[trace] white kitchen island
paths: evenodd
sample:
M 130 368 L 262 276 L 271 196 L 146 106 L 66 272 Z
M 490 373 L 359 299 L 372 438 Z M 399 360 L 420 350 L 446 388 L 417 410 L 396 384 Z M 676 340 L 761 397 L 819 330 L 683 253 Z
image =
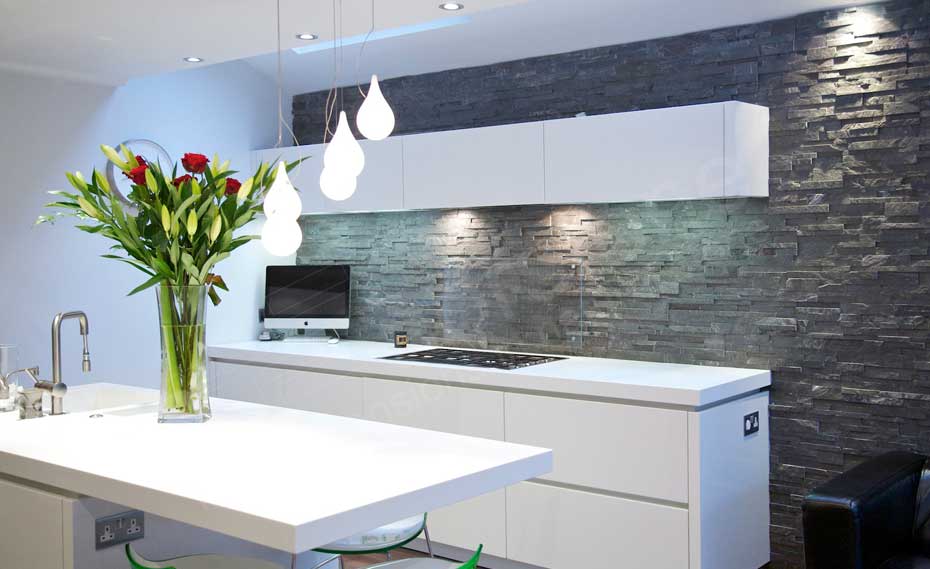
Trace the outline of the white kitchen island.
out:
M 446 555 L 461 556 L 475 543 L 485 543 L 485 565 L 500 568 L 544 567 L 548 569 L 614 569 L 618 567 L 649 567 L 653 569 L 756 569 L 769 561 L 769 489 L 768 370 L 699 366 L 579 357 L 509 371 L 381 359 L 386 356 L 429 348 L 413 345 L 401 351 L 386 343 L 345 341 L 338 344 L 289 342 L 245 342 L 209 348 L 216 393 L 221 396 L 549 448 L 554 450 L 555 464 L 551 473 L 430 513 L 431 535 Z
M 239 401 L 213 400 L 214 419 L 204 424 L 157 424 L 154 404 L 137 403 L 100 409 L 104 403 L 72 406 L 68 415 L 18 421 L 11 412 L 0 416 L 0 475 L 37 485 L 37 492 L 92 497 L 290 553 L 300 553 L 372 527 L 468 499 L 550 471 L 552 462 L 551 450 Z M 53 538 L 38 537 L 24 548 L 44 548 Z M 0 566 L 16 558 L 17 551 L 0 552 Z M 70 397 L 81 398 L 88 388 L 76 388 Z M 7 511 L 3 517 L 12 521 L 23 512 Z

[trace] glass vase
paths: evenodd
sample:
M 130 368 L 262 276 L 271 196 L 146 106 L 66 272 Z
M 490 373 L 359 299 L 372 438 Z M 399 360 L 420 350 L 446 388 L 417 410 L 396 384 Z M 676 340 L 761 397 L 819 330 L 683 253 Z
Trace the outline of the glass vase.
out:
M 158 419 L 159 423 L 199 423 L 207 421 L 211 416 L 208 388 L 205 337 L 205 312 L 208 286 L 181 286 L 161 285 L 157 288 L 162 356 L 161 365 L 161 383 Z

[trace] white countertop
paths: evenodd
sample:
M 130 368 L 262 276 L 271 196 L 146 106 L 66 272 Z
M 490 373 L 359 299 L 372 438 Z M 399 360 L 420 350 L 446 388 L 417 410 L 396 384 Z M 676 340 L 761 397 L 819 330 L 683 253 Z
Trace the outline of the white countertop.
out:
M 154 405 L 133 405 L 102 413 L 103 418 L 90 418 L 91 411 L 74 411 L 65 415 L 18 421 L 9 413 L 0 416 L 0 473 L 103 499 L 292 553 L 303 552 L 357 532 L 484 494 L 551 471 L 553 454 L 546 449 L 241 402 L 212 399 L 214 418 L 205 424 L 157 424 Z M 76 402 L 81 388 L 74 388 Z
M 250 341 L 209 347 L 209 358 L 215 359 L 300 368 L 338 373 L 413 380 L 515 391 L 617 400 L 667 406 L 699 408 L 764 388 L 771 384 L 771 373 L 767 370 L 673 364 L 572 356 L 564 360 L 513 370 L 502 370 L 379 359 L 385 356 L 432 347 L 412 344 L 406 349 L 398 349 L 389 343 L 345 340 L 336 344 L 321 342 L 268 342 Z

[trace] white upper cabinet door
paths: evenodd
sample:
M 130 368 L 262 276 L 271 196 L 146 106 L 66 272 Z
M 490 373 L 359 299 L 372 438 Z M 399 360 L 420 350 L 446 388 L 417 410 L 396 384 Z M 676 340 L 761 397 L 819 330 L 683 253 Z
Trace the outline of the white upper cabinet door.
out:
M 717 198 L 724 196 L 724 109 L 722 104 L 710 104 L 545 121 L 545 149 L 546 203 L 605 203 Z
M 543 123 L 536 122 L 481 128 L 403 136 L 404 154 L 404 209 L 431 209 L 544 203 L 544 174 Z
M 725 125 L 725 197 L 769 197 L 769 109 L 761 106 L 737 102 L 724 103 Z

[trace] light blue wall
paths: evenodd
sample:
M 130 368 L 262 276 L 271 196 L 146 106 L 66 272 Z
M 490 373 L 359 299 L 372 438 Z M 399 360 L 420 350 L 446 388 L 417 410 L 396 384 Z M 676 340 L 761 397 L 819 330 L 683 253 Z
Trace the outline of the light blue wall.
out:
M 141 281 L 141 274 L 119 263 L 98 258 L 110 245 L 102 238 L 77 232 L 66 221 L 53 226 L 32 226 L 49 197 L 44 191 L 66 187 L 65 170 L 89 171 L 105 165 L 97 146 L 102 143 L 114 145 L 128 138 L 150 138 L 162 144 L 175 160 L 185 152 L 218 153 L 244 172 L 250 169 L 249 150 L 271 146 L 275 136 L 276 97 L 273 82 L 243 63 L 230 63 L 136 80 L 115 88 L 0 72 L 0 256 L 0 343 L 18 344 L 20 365 L 40 365 L 44 375 L 50 371 L 50 324 L 55 312 L 79 308 L 89 312 L 94 373 L 81 376 L 78 331 L 67 324 L 63 340 L 66 383 L 80 384 L 92 379 L 157 387 L 159 365 L 159 348 L 154 297 L 146 292 L 128 299 L 125 294 Z M 209 313 L 209 341 L 218 342 L 252 338 L 257 328 L 255 312 L 259 302 L 262 269 L 268 260 L 258 243 L 251 243 L 219 267 L 232 288 L 222 305 Z

